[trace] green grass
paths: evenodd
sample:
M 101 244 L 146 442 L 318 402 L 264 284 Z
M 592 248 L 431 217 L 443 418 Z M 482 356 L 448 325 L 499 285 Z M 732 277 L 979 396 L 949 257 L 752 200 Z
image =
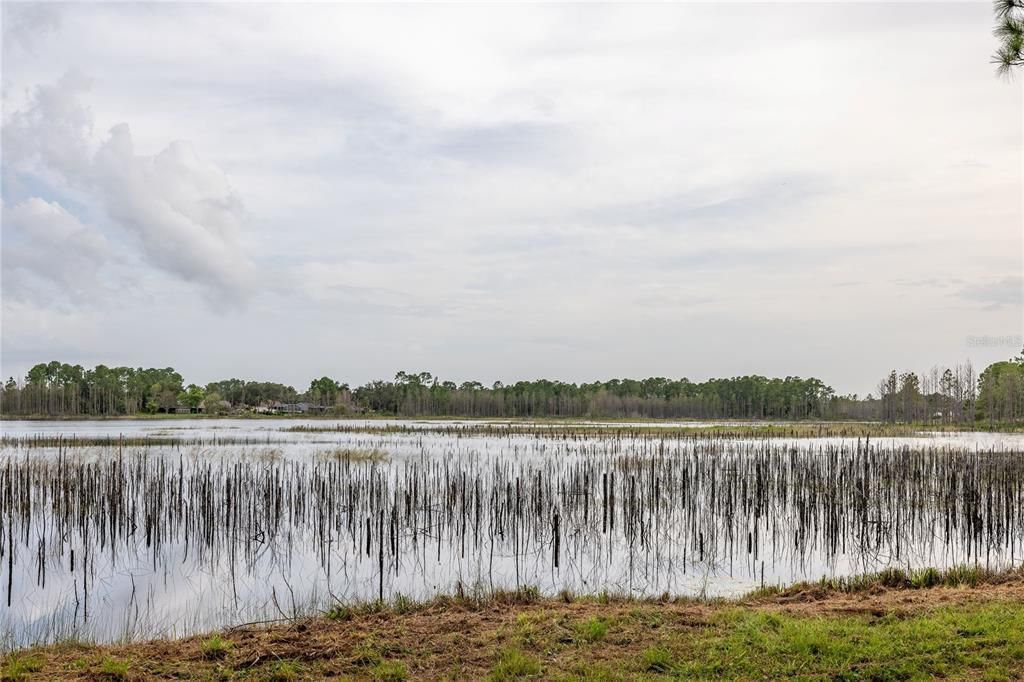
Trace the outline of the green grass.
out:
M 350 620 L 353 616 L 353 609 L 344 605 L 336 605 L 331 607 L 324 613 L 324 617 L 329 620 L 342 622 Z
M 513 647 L 502 650 L 498 661 L 491 673 L 490 679 L 497 681 L 541 675 L 541 667 L 538 660 Z
M 666 648 L 659 646 L 655 646 L 644 650 L 641 656 L 641 671 L 649 673 L 662 674 L 666 674 L 673 671 L 676 665 L 673 653 Z
M 516 616 L 515 636 L 519 643 L 527 647 L 534 647 L 538 644 L 542 636 L 542 623 L 545 619 L 544 614 L 537 614 L 521 613 Z
M 577 624 L 576 628 L 579 639 L 584 642 L 593 643 L 603 640 L 607 634 L 608 630 L 608 624 L 606 620 L 602 618 L 591 618 Z
M 31 673 L 42 671 L 44 665 L 43 661 L 39 658 L 35 656 L 25 656 L 16 654 L 12 654 L 5 663 L 0 674 L 0 679 L 5 680 L 19 680 Z
M 350 661 L 352 665 L 360 668 L 375 669 L 386 663 L 375 641 L 371 638 L 359 643 L 354 651 Z
M 406 596 L 398 592 L 394 598 L 392 606 L 393 611 L 398 614 L 403 614 L 412 612 L 417 606 L 416 602 L 407 596 Z
M 300 675 L 301 671 L 297 665 L 290 661 L 279 661 L 270 669 L 269 680 L 272 682 L 292 682 L 290 681 L 301 679 Z
M 631 679 L 623 671 L 619 670 L 617 665 L 614 670 L 613 668 L 603 664 L 594 664 L 582 662 L 574 666 L 570 673 L 568 679 L 578 682 L 610 682 L 614 680 L 624 680 Z
M 219 635 L 214 635 L 202 643 L 202 650 L 203 656 L 208 660 L 219 660 L 227 657 L 231 647 L 230 643 Z
M 677 642 L 685 651 L 685 655 L 654 657 L 645 654 L 646 670 L 655 672 L 650 661 L 673 661 L 671 670 L 680 677 L 728 679 L 764 679 L 906 680 L 945 677 L 1000 678 L 1005 672 L 1024 668 L 1024 608 L 993 604 L 972 608 L 946 608 L 910 618 L 887 616 L 880 618 L 854 616 L 804 617 L 736 609 L 720 612 L 707 635 L 689 642 Z
M 400 682 L 408 678 L 408 673 L 405 664 L 399 661 L 383 661 L 374 666 L 371 670 L 372 678 L 386 682 Z
M 910 577 L 911 585 L 916 589 L 926 589 L 940 585 L 943 577 L 941 572 L 934 568 L 929 568 L 913 573 Z
M 113 658 L 108 656 L 103 659 L 100 664 L 99 676 L 105 679 L 120 680 L 124 680 L 128 678 L 129 667 L 128 663 Z

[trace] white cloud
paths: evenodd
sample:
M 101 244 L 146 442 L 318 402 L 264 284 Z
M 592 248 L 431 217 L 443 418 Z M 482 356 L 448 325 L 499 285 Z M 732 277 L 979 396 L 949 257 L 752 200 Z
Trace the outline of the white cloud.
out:
M 82 103 L 81 96 L 91 88 L 90 80 L 78 70 L 69 70 L 53 84 L 38 85 L 33 89 L 30 105 L 24 109 L 14 111 L 3 125 L 4 182 L 18 184 L 17 172 L 26 172 L 42 175 L 44 180 L 77 186 L 88 182 L 91 161 L 90 141 L 93 119 L 91 111 Z
M 100 269 L 110 257 L 110 247 L 103 235 L 94 228 L 84 225 L 59 204 L 34 197 L 12 207 L 2 206 L 3 241 L 3 298 L 56 306 L 68 303 L 86 305 L 101 294 Z
M 36 87 L 26 108 L 13 112 L 3 128 L 4 174 L 12 193 L 42 183 L 57 192 L 102 207 L 115 223 L 129 233 L 129 243 L 138 243 L 143 257 L 154 266 L 199 286 L 208 302 L 217 308 L 236 307 L 248 297 L 253 269 L 238 240 L 245 214 L 241 199 L 220 167 L 201 159 L 187 142 L 174 142 L 152 157 L 136 153 L 128 124 L 118 124 L 93 154 L 93 115 L 81 98 L 90 88 L 90 80 L 79 72 L 71 70 L 53 84 Z M 18 251 L 4 255 L 12 270 L 23 271 L 42 258 L 32 252 Z M 55 284 L 65 284 L 70 297 L 78 297 L 80 291 L 66 282 L 49 277 Z M 35 198 L 17 214 L 22 215 L 44 200 Z M 76 219 L 63 210 L 66 219 Z
M 58 29 L 60 25 L 60 15 L 55 6 L 48 3 L 16 2 L 5 2 L 0 8 L 4 30 L 4 51 L 9 52 L 15 48 L 28 52 L 35 52 L 39 42 Z
M 100 189 L 111 217 L 139 240 L 146 258 L 155 265 L 188 281 L 200 284 L 211 303 L 219 306 L 236 304 L 246 298 L 251 281 L 251 266 L 242 253 L 238 238 L 244 213 L 241 201 L 220 169 L 200 159 L 189 145 L 177 141 L 153 157 L 136 155 L 128 124 L 121 124 L 110 131 L 110 136 L 97 152 L 95 162 L 95 182 Z

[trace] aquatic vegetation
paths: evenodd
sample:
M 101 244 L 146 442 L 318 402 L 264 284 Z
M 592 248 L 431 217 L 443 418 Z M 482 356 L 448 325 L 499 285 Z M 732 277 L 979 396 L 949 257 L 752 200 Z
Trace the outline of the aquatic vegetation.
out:
M 335 460 L 339 461 L 362 462 L 382 462 L 389 458 L 386 451 L 380 448 L 369 448 L 339 447 L 316 453 L 317 458 L 324 461 Z
M 1021 452 L 915 441 L 913 446 L 871 439 L 786 440 L 774 438 L 678 437 L 640 426 L 570 435 L 532 426 L 536 434 L 463 439 L 460 431 L 350 434 L 327 449 L 315 442 L 204 446 L 125 445 L 120 438 L 86 448 L 68 445 L 75 439 L 52 438 L 58 446 L 12 440 L 0 453 L 0 597 L 5 646 L 79 636 L 109 641 L 323 613 L 342 621 L 358 609 L 390 607 L 404 613 L 440 594 L 468 606 L 488 602 L 522 604 L 558 594 L 564 602 L 607 594 L 633 596 L 742 594 L 760 586 L 763 595 L 798 580 L 821 589 L 855 590 L 862 579 L 891 588 L 975 583 L 989 571 L 1018 563 L 1024 542 L 1024 459 Z M 600 640 L 599 623 L 576 634 L 583 641 Z M 183 594 L 196 608 L 185 611 Z M 29 602 L 39 615 L 26 617 Z

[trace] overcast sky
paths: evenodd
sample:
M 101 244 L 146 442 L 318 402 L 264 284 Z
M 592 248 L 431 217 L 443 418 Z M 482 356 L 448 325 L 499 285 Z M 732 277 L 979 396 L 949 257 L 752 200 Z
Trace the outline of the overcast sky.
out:
M 323 373 L 353 383 L 421 369 L 459 381 L 549 377 L 575 381 L 630 376 L 816 375 L 842 392 L 867 393 L 889 368 L 921 370 L 970 358 L 979 366 L 1017 354 L 1012 338 L 1022 335 L 1022 88 L 993 75 L 990 3 L 613 6 L 409 6 L 109 4 L 35 5 L 4 2 L 3 7 L 2 372 L 5 378 L 51 358 L 86 365 L 173 366 L 197 383 L 234 376 L 284 381 L 301 388 Z

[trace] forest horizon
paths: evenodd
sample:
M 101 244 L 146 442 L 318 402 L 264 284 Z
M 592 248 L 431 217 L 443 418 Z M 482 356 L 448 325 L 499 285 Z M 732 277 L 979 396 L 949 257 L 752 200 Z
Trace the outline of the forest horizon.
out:
M 187 382 L 175 368 L 85 367 L 54 361 L 34 365 L 22 379 L 8 378 L 0 394 L 0 416 L 96 416 L 168 414 L 240 415 L 245 413 L 344 416 L 359 414 L 422 417 L 464 416 L 471 417 L 719 418 L 764 419 L 867 419 L 888 421 L 961 423 L 982 420 L 1012 422 L 1024 417 L 1024 349 L 1019 356 L 991 364 L 978 373 L 969 361 L 951 366 L 935 366 L 924 372 L 890 370 L 877 382 L 877 391 L 863 396 L 837 393 L 833 387 L 814 377 L 745 375 L 696 381 L 659 377 L 614 379 L 578 383 L 546 378 L 508 383 L 456 382 L 425 372 L 398 371 L 392 380 L 376 379 L 357 386 L 330 376 L 315 377 L 304 390 L 276 381 L 231 378 L 200 384 Z

